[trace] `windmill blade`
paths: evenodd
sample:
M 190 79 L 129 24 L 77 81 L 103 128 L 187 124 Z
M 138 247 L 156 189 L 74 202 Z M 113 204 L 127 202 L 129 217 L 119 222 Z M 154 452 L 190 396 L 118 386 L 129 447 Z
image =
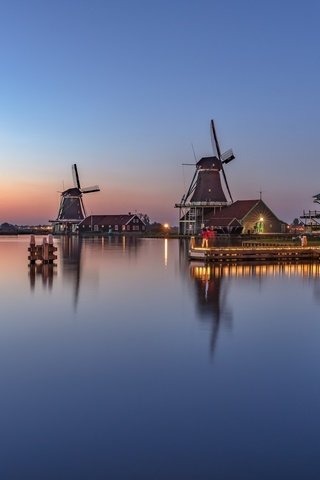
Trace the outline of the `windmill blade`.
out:
M 83 194 L 88 193 L 100 191 L 100 189 L 98 185 L 94 185 L 96 186 L 87 187 L 80 189 Z
M 216 150 L 218 159 L 221 159 L 221 153 L 219 144 L 215 128 L 214 122 L 215 121 L 211 120 L 211 133 L 212 133 L 211 137 L 213 149 Z
M 234 159 L 235 159 L 235 157 L 233 153 L 232 149 L 229 149 L 221 155 L 221 159 L 222 163 L 228 164 L 226 163 L 228 163 Z
M 76 188 L 81 189 L 79 177 L 77 166 L 78 165 L 74 164 L 72 166 L 72 172 L 73 176 L 74 184 Z
M 232 203 L 233 203 L 233 199 L 231 193 L 227 180 L 225 172 L 223 166 L 222 162 L 221 165 L 221 170 L 223 174 L 224 179 L 226 187 Z
M 193 176 L 188 190 L 185 196 L 185 202 L 186 202 L 194 190 L 196 185 L 196 177 L 198 172 L 196 169 Z

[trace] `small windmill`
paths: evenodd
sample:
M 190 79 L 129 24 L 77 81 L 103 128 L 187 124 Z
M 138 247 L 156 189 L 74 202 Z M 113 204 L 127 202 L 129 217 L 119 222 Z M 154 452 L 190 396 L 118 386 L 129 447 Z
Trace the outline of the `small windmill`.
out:
M 86 213 L 83 201 L 83 194 L 101 191 L 100 190 L 99 186 L 95 185 L 96 186 L 82 188 L 80 182 L 78 170 L 76 164 L 72 164 L 72 172 L 74 184 L 74 187 L 63 191 L 61 195 L 60 205 L 58 213 L 57 219 L 53 221 L 55 233 L 61 233 L 70 230 L 74 231 L 74 226 L 78 225 L 86 216 Z
M 214 122 L 215 121 L 211 120 L 211 136 L 214 155 L 209 157 L 203 157 L 195 164 L 196 168 L 187 193 L 183 195 L 181 203 L 174 205 L 180 209 L 180 233 L 186 234 L 189 233 L 193 234 L 197 232 L 203 223 L 204 213 L 209 209 L 214 211 L 228 205 L 228 201 L 222 187 L 221 173 L 231 202 L 233 202 L 233 200 L 224 169 L 224 165 L 232 161 L 235 157 L 231 149 L 221 154 L 220 146 L 218 140 Z

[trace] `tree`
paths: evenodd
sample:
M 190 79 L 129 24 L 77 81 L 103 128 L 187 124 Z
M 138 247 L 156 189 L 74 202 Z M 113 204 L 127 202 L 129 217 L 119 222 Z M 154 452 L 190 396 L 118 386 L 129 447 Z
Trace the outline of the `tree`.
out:
M 149 226 L 150 224 L 150 219 L 148 215 L 144 213 L 138 213 L 139 218 L 143 221 L 146 226 Z

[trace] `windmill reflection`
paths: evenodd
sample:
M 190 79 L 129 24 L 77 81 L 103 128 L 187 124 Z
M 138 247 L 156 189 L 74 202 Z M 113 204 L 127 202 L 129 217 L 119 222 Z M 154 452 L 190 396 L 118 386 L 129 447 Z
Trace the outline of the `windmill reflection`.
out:
M 81 271 L 81 260 L 82 244 L 82 240 L 81 236 L 70 236 L 68 235 L 60 237 L 60 261 L 62 269 L 63 275 L 63 279 L 72 284 L 73 286 L 73 301 L 75 310 L 78 304 L 80 287 Z
M 314 295 L 320 303 L 320 264 L 307 263 L 299 264 L 295 263 L 291 264 L 249 264 L 245 265 L 239 264 L 197 264 L 192 262 L 189 267 L 190 275 L 194 282 L 196 291 L 198 315 L 201 321 L 211 322 L 211 330 L 210 351 L 213 354 L 216 347 L 219 331 L 222 324 L 230 328 L 233 315 L 231 310 L 227 304 L 227 292 L 231 282 L 240 278 L 250 280 L 259 281 L 260 287 L 264 279 L 268 277 L 301 277 L 308 282 L 312 281 L 314 285 Z
M 226 302 L 227 284 L 223 275 L 223 266 L 203 265 L 196 265 L 192 264 L 190 267 L 190 274 L 195 282 L 197 297 L 197 308 L 199 317 L 201 321 L 207 322 L 211 322 L 211 329 L 210 350 L 212 354 L 214 353 L 216 346 L 219 330 L 222 323 L 223 323 L 228 327 L 230 327 L 232 319 L 232 312 L 228 307 Z

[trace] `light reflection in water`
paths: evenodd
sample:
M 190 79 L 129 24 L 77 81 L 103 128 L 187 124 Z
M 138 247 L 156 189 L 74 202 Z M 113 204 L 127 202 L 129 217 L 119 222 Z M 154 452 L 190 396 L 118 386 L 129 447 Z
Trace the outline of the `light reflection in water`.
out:
M 265 276 L 302 276 L 308 278 L 315 278 L 320 277 L 320 264 L 316 263 L 287 264 L 283 263 L 273 264 L 258 264 L 254 263 L 250 264 L 217 264 L 219 265 L 211 264 L 195 264 L 193 261 L 190 265 L 190 270 L 193 277 L 213 276 L 238 277 L 250 276 L 254 277 Z
M 166 268 L 168 265 L 168 240 L 166 237 L 164 240 L 164 264 Z

